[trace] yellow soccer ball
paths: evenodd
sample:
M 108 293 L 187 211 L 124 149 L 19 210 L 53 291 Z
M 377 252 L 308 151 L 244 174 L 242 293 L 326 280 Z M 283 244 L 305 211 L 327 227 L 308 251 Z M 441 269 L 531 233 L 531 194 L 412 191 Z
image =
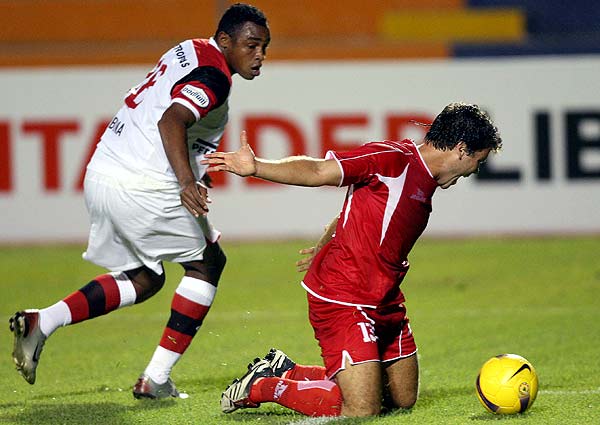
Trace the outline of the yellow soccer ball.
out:
M 476 393 L 481 403 L 488 411 L 498 414 L 505 414 L 524 413 L 533 403 L 537 395 L 538 387 L 538 378 L 534 368 L 530 362 L 521 356 L 513 354 L 501 354 L 486 361 L 481 368 L 476 381 Z

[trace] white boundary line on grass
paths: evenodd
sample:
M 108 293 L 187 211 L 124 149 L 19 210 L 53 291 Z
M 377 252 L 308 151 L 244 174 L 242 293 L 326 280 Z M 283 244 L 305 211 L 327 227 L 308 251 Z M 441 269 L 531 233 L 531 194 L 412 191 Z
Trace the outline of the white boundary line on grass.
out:
M 599 387 L 595 389 L 583 390 L 539 390 L 540 394 L 548 394 L 553 395 L 551 394 L 564 395 L 569 395 L 592 394 L 600 394 L 600 387 Z
M 556 395 L 572 395 L 595 394 L 600 394 L 600 387 L 595 389 L 579 390 L 540 390 L 539 393 L 541 394 Z M 291 422 L 287 425 L 323 425 L 327 424 L 332 423 L 340 419 L 339 417 L 318 417 L 314 418 L 305 418 L 295 422 Z
M 323 425 L 331 423 L 336 421 L 340 419 L 339 417 L 315 417 L 313 418 L 308 418 L 302 419 L 296 422 L 291 422 L 287 425 Z

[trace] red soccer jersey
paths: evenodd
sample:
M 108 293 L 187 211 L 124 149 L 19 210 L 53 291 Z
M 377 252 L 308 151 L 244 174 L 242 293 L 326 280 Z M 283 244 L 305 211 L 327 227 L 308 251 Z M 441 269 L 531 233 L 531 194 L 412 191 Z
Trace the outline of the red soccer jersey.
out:
M 319 298 L 338 303 L 363 306 L 372 308 L 404 302 L 404 297 L 400 289 L 400 285 L 409 267 L 408 254 L 426 227 L 431 211 L 431 199 L 437 184 L 414 143 L 408 139 L 401 142 L 388 141 L 368 143 L 356 149 L 346 152 L 328 152 L 327 157 L 336 159 L 343 173 L 341 186 L 349 186 L 333 239 L 321 249 L 314 259 L 303 283 L 305 288 Z

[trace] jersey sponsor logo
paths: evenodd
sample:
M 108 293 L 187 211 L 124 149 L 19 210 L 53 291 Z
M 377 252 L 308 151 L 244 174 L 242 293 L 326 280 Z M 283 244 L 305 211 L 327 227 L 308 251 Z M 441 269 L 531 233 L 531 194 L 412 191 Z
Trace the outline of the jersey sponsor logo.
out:
M 185 53 L 181 44 L 179 44 L 174 50 L 180 65 L 183 68 L 190 66 L 190 64 L 187 59 L 185 55 Z
M 115 116 L 108 126 L 108 129 L 112 130 L 118 137 L 122 134 L 125 124 L 122 122 L 116 117 Z
M 185 85 L 181 91 L 182 96 L 183 95 L 201 108 L 207 108 L 210 104 L 210 100 L 207 94 L 203 89 L 195 87 L 191 85 Z
M 218 143 L 212 143 L 199 138 L 198 138 L 190 145 L 190 150 L 199 154 L 203 154 L 215 152 L 218 145 Z

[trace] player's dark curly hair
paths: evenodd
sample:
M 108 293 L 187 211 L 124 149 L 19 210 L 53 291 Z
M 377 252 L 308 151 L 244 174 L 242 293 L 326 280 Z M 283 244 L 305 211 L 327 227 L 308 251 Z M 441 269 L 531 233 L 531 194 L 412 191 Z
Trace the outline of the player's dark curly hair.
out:
M 215 38 L 222 31 L 234 38 L 240 29 L 246 22 L 251 22 L 268 29 L 268 25 L 267 20 L 262 11 L 255 7 L 247 4 L 237 3 L 229 7 L 222 16 L 215 33 Z
M 452 149 L 461 141 L 465 143 L 468 155 L 478 151 L 490 148 L 494 151 L 498 151 L 502 145 L 502 141 L 497 128 L 495 127 L 488 114 L 482 110 L 477 105 L 461 103 L 456 103 L 448 104 L 444 109 L 434 120 L 424 139 L 432 144 L 435 148 L 442 150 L 447 150 Z

